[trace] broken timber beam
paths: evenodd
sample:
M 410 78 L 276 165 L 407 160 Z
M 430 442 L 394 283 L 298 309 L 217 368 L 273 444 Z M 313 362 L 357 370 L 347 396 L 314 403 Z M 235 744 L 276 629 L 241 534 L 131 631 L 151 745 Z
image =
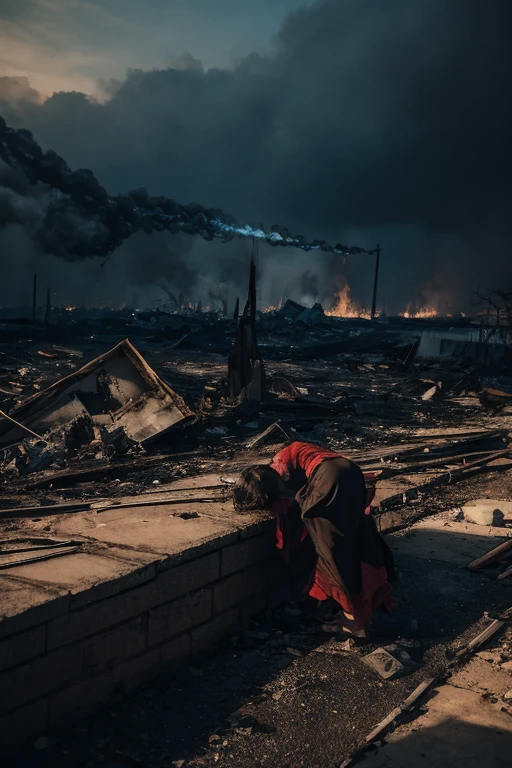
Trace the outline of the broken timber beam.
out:
M 284 437 L 287 442 L 291 439 L 279 422 L 276 421 L 268 427 L 265 430 L 249 440 L 245 443 L 245 447 L 251 449 L 255 447 L 268 436 L 275 431 L 280 431 Z
M 86 511 L 91 509 L 91 502 L 86 503 L 74 503 L 37 506 L 21 507 L 5 509 L 0 509 L 0 519 L 16 518 L 21 517 L 38 517 L 49 516 L 57 514 L 72 512 Z
M 474 638 L 467 646 L 467 650 L 471 651 L 479 647 L 489 640 L 494 634 L 504 626 L 504 621 L 497 620 L 493 620 L 491 624 Z
M 12 423 L 30 435 L 47 444 L 47 441 L 41 436 L 8 415 L 4 411 L 0 410 L 0 417 L 4 418 Z
M 36 555 L 30 558 L 3 562 L 0 558 L 0 570 L 21 566 L 51 559 L 76 553 L 80 550 L 81 542 L 79 544 L 65 548 L 54 550 L 45 554 Z
M 501 620 L 493 620 L 489 625 L 466 645 L 455 654 L 455 658 L 458 660 L 465 655 L 475 650 L 480 647 L 485 643 L 505 625 L 505 622 Z
M 503 580 L 507 578 L 512 577 L 512 565 L 511 565 L 502 572 L 498 577 L 499 580 Z
M 512 537 L 509 540 L 492 549 L 484 555 L 472 561 L 467 565 L 467 569 L 471 571 L 477 571 L 485 567 L 491 563 L 502 554 L 512 548 Z
M 378 724 L 367 736 L 365 740 L 368 745 L 374 742 L 381 733 L 391 725 L 395 719 L 412 707 L 412 706 L 431 686 L 435 682 L 435 678 L 430 678 L 421 683 L 410 695 L 403 703 L 391 711 L 391 713 Z
M 182 497 L 176 497 L 164 499 L 155 499 L 142 501 L 138 500 L 131 502 L 111 503 L 107 502 L 103 504 L 100 502 L 95 503 L 94 508 L 97 513 L 109 510 L 114 510 L 132 508 L 160 506 L 185 504 L 196 503 L 207 503 L 228 501 L 230 496 L 225 493 L 214 496 Z
M 512 447 L 508 448 L 496 452 L 457 468 L 445 471 L 434 479 L 387 498 L 381 503 L 381 510 L 386 510 L 398 504 L 404 504 L 411 498 L 416 497 L 419 492 L 424 493 L 442 485 L 449 484 L 463 478 L 468 477 L 479 472 L 510 468 L 509 464 L 501 465 L 490 467 L 488 465 L 495 460 L 512 456 Z
M 51 486 L 60 487 L 70 484 L 98 479 L 107 475 L 140 470 L 153 466 L 161 467 L 168 463 L 189 458 L 194 458 L 198 455 L 192 451 L 173 454 L 161 454 L 153 456 L 144 456 L 128 461 L 114 461 L 97 466 L 81 469 L 71 469 L 54 472 L 32 480 L 27 478 L 23 482 L 23 490 L 27 489 L 40 488 Z

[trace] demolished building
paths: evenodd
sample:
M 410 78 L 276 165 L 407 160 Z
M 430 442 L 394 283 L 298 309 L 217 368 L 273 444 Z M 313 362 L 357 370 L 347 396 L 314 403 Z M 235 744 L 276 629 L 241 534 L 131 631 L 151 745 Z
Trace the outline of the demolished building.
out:
M 157 375 L 131 343 L 126 338 L 110 350 L 42 391 L 31 396 L 0 421 L 0 448 L 9 449 L 21 446 L 11 457 L 17 459 L 23 457 L 21 465 L 31 463 L 31 469 L 42 469 L 52 461 L 57 445 L 71 449 L 93 444 L 115 445 L 120 453 L 137 444 L 143 446 L 193 419 L 194 414 L 179 395 Z M 7 451 L 7 460 L 12 455 Z

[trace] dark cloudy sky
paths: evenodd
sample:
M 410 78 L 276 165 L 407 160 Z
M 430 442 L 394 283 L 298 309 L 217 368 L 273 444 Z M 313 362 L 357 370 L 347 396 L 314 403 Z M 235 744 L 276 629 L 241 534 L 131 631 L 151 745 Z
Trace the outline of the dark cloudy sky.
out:
M 145 185 L 151 192 L 225 209 L 242 221 L 285 224 L 295 233 L 370 248 L 380 239 L 383 249 L 381 300 L 392 311 L 413 304 L 445 300 L 460 309 L 469 307 L 473 290 L 512 281 L 509 252 L 511 201 L 511 0 L 323 0 L 307 3 L 289 0 L 0 0 L 2 27 L 0 47 L 0 112 L 12 126 L 29 128 L 44 148 L 54 148 L 73 167 L 90 167 L 112 194 Z M 65 284 L 73 303 L 88 284 L 104 299 L 116 292 L 128 299 L 135 288 L 147 292 L 158 279 L 190 282 L 197 274 L 196 294 L 222 278 L 240 280 L 247 252 L 242 246 L 142 237 L 126 244 L 104 269 L 93 263 L 66 266 Z M 261 259 L 267 300 L 307 293 L 309 269 L 321 300 L 328 300 L 343 269 L 325 256 L 265 249 Z M 15 292 L 36 263 L 42 264 L 52 282 L 59 283 L 58 266 L 31 246 L 25 233 L 10 226 L 3 232 L 3 252 L 16 253 L 20 269 L 3 268 Z M 352 258 L 346 272 L 356 298 L 367 303 L 371 285 L 371 262 Z
M 48 96 L 56 90 L 81 90 L 90 94 L 101 95 L 101 80 L 116 78 L 123 79 L 128 68 L 149 69 L 173 66 L 183 54 L 192 52 L 208 67 L 224 67 L 251 51 L 262 53 L 271 50 L 272 41 L 287 13 L 306 3 L 298 0 L 148 0 L 20 0 L 0 0 L 0 18 L 2 25 L 0 36 L 0 75 L 26 75 L 35 89 Z

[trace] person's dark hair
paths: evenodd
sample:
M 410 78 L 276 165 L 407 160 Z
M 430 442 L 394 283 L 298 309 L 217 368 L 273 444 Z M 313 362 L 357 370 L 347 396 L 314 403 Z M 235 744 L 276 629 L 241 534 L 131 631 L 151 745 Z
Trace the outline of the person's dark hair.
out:
M 278 473 L 268 465 L 255 465 L 244 470 L 241 474 L 234 488 L 233 495 L 233 501 L 235 509 L 239 512 L 243 512 L 266 509 L 270 508 L 280 495 L 278 482 L 280 477 Z

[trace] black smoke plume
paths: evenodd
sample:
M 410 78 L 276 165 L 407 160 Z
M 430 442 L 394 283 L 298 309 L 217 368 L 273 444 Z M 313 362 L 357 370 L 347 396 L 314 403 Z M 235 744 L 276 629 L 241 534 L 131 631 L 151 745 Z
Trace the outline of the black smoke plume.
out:
M 505 0 L 312 0 L 286 20 L 268 54 L 252 53 L 224 68 L 180 67 L 130 71 L 101 104 L 82 92 L 59 92 L 46 98 L 34 93 L 23 79 L 0 79 L 0 113 L 13 128 L 29 128 L 44 149 L 53 148 L 74 168 L 92 167 L 100 183 L 112 196 L 143 185 L 159 196 L 172 194 L 178 200 L 200 200 L 233 213 L 239 221 L 280 221 L 311 239 L 319 233 L 329 241 L 382 246 L 378 304 L 389 313 L 447 298 L 452 310 L 470 310 L 473 291 L 510 283 L 512 176 L 510 129 L 512 122 L 512 2 Z M 0 205 L 25 221 L 24 227 L 7 226 L 1 236 L 0 278 L 6 299 L 30 290 L 31 271 L 52 270 L 51 283 L 65 292 L 76 274 L 72 301 L 98 294 L 109 300 L 127 300 L 140 283 L 128 277 L 139 262 L 143 273 L 148 249 L 152 252 L 151 282 L 165 279 L 176 295 L 191 288 L 175 284 L 172 258 L 193 269 L 198 277 L 192 295 L 207 300 L 207 288 L 225 278 L 233 297 L 245 288 L 250 241 L 234 240 L 229 244 L 183 235 L 134 235 L 101 267 L 102 259 L 88 259 L 75 266 L 40 253 L 27 234 L 42 228 L 48 204 L 61 200 L 42 183 L 24 192 L 25 181 L 14 191 L 12 179 Z M 325 303 L 344 274 L 356 302 L 371 305 L 374 257 L 362 255 L 342 265 L 340 256 L 271 249 L 262 242 L 260 286 L 266 302 L 276 304 L 283 294 L 300 301 L 302 272 L 318 274 L 318 299 Z M 119 241 L 118 226 L 131 230 L 135 221 L 96 217 L 77 202 L 73 217 L 78 227 L 90 227 L 102 253 Z M 116 197 L 106 212 L 118 211 Z M 62 236 L 47 229 L 49 240 Z M 183 260 L 181 245 L 191 248 Z
M 122 242 L 138 231 L 149 233 L 153 231 L 199 235 L 206 240 L 219 239 L 226 243 L 236 237 L 254 238 L 275 246 L 292 246 L 307 251 L 316 250 L 338 254 L 372 253 L 360 247 L 349 247 L 339 244 L 333 246 L 318 240 L 308 241 L 301 236 L 292 236 L 287 229 L 275 225 L 267 232 L 261 227 L 239 226 L 234 218 L 217 209 L 209 209 L 197 204 L 182 205 L 167 196 L 151 197 L 143 187 L 123 195 L 109 196 L 91 171 L 86 169 L 72 171 L 63 158 L 51 150 L 44 152 L 27 129 L 11 129 L 0 116 L 0 156 L 9 167 L 22 169 L 32 184 L 42 183 L 62 194 L 49 202 L 42 226 L 37 232 L 37 238 L 45 250 L 61 255 L 65 252 L 79 258 L 90 256 L 107 256 L 120 246 Z M 12 210 L 11 222 L 16 212 Z

